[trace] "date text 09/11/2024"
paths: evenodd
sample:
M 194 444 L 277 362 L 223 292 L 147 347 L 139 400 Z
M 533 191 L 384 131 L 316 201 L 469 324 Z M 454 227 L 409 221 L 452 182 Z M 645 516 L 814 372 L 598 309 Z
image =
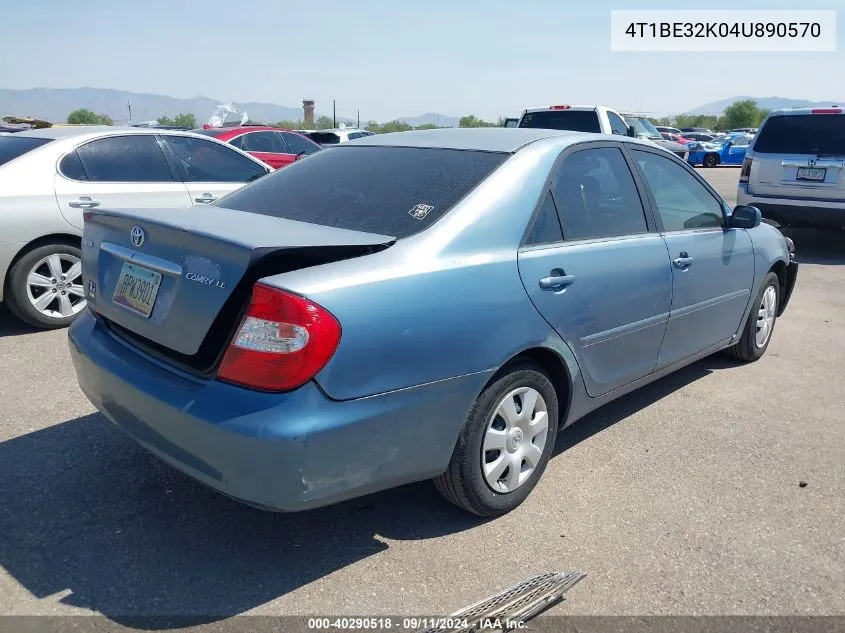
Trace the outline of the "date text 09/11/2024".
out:
M 753 38 L 775 38 L 817 38 L 821 36 L 821 24 L 816 22 L 713 22 L 630 22 L 624 33 L 632 37 L 671 38 Z
M 513 619 L 490 617 L 471 622 L 467 618 L 433 617 L 404 617 L 400 619 L 388 617 L 337 617 L 333 618 L 309 618 L 307 624 L 308 630 L 345 631 L 372 630 L 382 630 L 417 631 L 427 629 L 468 629 L 471 625 L 475 631 L 503 631 L 524 629 L 528 626 L 525 621 Z

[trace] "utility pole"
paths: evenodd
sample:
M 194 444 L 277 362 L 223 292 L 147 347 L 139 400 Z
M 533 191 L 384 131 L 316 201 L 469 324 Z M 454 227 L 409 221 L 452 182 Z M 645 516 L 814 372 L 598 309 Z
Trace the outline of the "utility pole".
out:
M 333 128 L 337 128 L 336 115 L 336 103 L 334 99 L 333 100 Z
M 132 108 L 131 103 L 129 100 L 127 103 L 127 106 L 129 114 L 129 121 L 131 124 L 132 118 Z
M 358 110 L 357 113 L 357 128 L 360 129 L 360 110 Z

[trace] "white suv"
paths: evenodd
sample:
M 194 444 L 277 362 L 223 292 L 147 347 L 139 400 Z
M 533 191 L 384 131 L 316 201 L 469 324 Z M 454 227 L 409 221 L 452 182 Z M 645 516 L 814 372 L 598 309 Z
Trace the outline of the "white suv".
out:
M 738 204 L 757 206 L 764 216 L 784 226 L 808 226 L 845 228 L 845 109 L 835 106 L 827 108 L 808 108 L 772 111 L 763 122 L 746 154 L 740 176 L 737 198 Z

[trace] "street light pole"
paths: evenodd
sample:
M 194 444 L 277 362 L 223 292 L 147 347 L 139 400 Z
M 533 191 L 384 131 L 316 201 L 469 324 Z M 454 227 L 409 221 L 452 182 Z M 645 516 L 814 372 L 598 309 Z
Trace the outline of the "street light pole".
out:
M 336 103 L 334 99 L 333 100 L 333 128 L 337 128 L 336 115 Z

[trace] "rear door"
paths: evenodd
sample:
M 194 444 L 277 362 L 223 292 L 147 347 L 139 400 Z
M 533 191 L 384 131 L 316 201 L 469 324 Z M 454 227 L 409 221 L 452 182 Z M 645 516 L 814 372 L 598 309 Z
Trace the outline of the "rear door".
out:
M 718 343 L 728 341 L 738 329 L 747 306 L 754 279 L 754 253 L 751 239 L 744 229 L 727 228 L 724 205 L 699 179 L 692 169 L 658 152 L 638 148 L 631 151 L 646 183 L 651 201 L 672 261 L 671 268 L 673 282 L 671 312 L 657 368 L 671 365 Z
M 55 178 L 56 199 L 62 214 L 70 224 L 81 229 L 83 225 L 83 212 L 88 209 L 101 208 L 121 209 L 137 207 L 156 208 L 183 208 L 192 204 L 187 189 L 178 176 L 174 175 L 155 134 L 133 134 L 122 136 L 109 136 L 85 142 L 60 160 Z
M 811 198 L 824 201 L 845 201 L 845 117 L 839 109 L 829 109 L 817 114 L 785 115 L 772 115 L 758 132 L 752 147 L 753 160 L 749 183 L 749 192 L 755 195 L 800 198 L 804 199 Z
M 192 204 L 209 203 L 267 174 L 270 170 L 258 162 L 247 157 L 229 146 L 199 137 L 189 136 L 167 135 L 162 137 L 163 143 L 172 154 L 177 169 L 188 190 Z
M 597 397 L 645 376 L 654 370 L 669 316 L 672 288 L 672 276 L 666 246 L 659 234 L 653 231 L 629 164 L 620 148 L 614 144 L 590 144 L 586 148 L 566 153 L 549 191 L 541 202 L 536 219 L 518 256 L 520 275 L 531 300 L 546 320 L 567 343 L 577 358 L 590 396 Z

